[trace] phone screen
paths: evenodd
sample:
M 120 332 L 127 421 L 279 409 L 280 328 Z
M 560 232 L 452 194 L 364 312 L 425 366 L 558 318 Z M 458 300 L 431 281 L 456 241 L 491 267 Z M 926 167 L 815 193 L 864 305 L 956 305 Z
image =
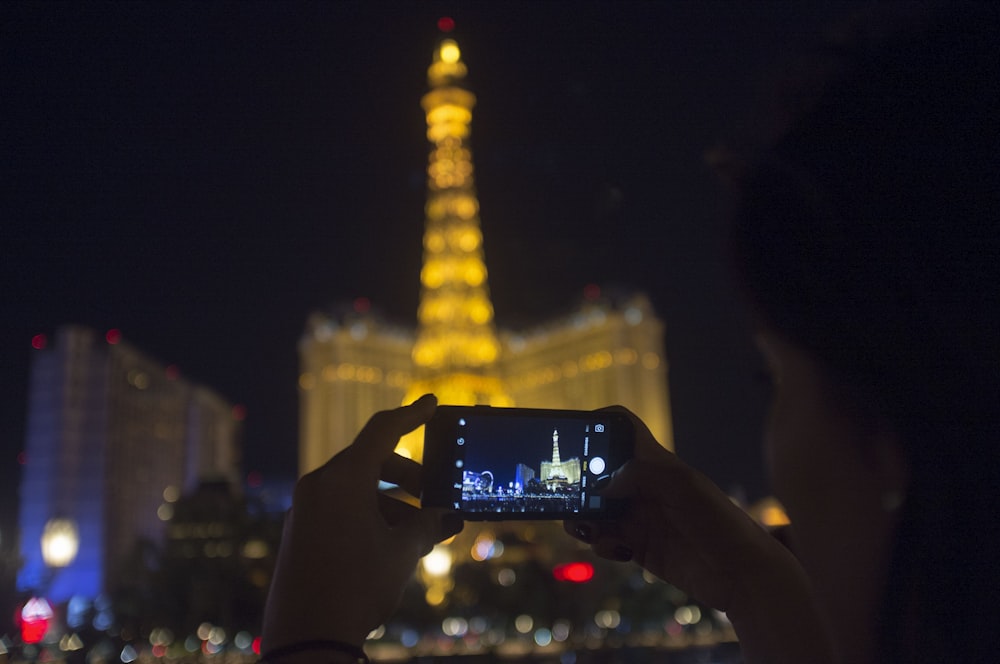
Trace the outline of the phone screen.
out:
M 608 500 L 593 491 L 594 482 L 615 470 L 631 453 L 631 423 L 620 413 L 601 411 L 564 411 L 478 407 L 464 408 L 442 406 L 428 427 L 425 454 L 425 473 L 438 485 L 431 502 L 457 510 L 469 519 L 567 518 L 605 515 L 609 510 Z

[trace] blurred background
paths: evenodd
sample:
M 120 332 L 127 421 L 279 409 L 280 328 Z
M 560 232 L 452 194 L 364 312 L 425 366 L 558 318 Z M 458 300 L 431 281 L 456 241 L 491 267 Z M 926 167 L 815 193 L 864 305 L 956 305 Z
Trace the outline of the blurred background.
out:
M 773 96 L 793 55 L 868 2 L 348 2 L 259 3 L 6 3 L 0 6 L 0 129 L 3 225 L 0 435 L 0 647 L 18 658 L 155 658 L 252 652 L 283 514 L 296 475 L 343 446 L 372 411 L 400 403 L 414 384 L 469 367 L 408 364 L 415 343 L 430 326 L 417 312 L 428 296 L 430 204 L 443 189 L 428 172 L 428 158 L 427 75 L 443 37 L 456 40 L 468 72 L 459 85 L 475 94 L 470 135 L 462 140 L 475 176 L 456 190 L 475 199 L 476 257 L 488 271 L 489 319 L 478 323 L 495 336 L 498 359 L 472 369 L 495 377 L 517 405 L 590 408 L 619 401 L 658 421 L 660 440 L 759 515 L 771 510 L 758 439 L 766 401 L 746 313 L 728 279 L 725 250 L 726 188 L 714 165 L 722 148 L 749 148 L 774 126 Z M 621 648 L 701 652 L 732 658 L 726 620 L 633 567 L 601 563 L 543 523 L 472 529 L 420 570 L 398 619 L 373 641 L 383 657 L 496 653 L 576 661 Z

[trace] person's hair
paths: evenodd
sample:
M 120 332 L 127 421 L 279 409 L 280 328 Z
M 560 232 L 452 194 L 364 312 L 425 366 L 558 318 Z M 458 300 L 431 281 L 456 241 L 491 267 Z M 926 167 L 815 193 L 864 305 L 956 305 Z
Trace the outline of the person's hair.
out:
M 740 178 L 740 198 L 732 225 L 734 265 L 755 311 L 769 327 L 812 354 L 902 437 L 911 475 L 894 542 L 878 632 L 881 661 L 987 661 L 996 657 L 997 593 L 1000 588 L 999 519 L 991 513 L 1000 494 L 1000 342 L 1000 131 L 1000 15 L 995 7 L 962 5 L 896 24 L 889 35 L 875 23 L 854 23 L 855 31 L 824 49 L 819 84 L 799 87 L 795 112 L 773 144 L 746 162 Z

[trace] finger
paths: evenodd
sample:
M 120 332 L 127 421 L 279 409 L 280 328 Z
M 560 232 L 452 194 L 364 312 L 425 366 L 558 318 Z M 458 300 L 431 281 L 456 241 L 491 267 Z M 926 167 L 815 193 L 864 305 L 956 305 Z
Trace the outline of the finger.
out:
M 436 396 L 428 394 L 421 397 L 411 404 L 391 410 L 381 411 L 370 418 L 351 446 L 352 452 L 363 468 L 367 470 L 378 469 L 382 463 L 394 449 L 403 435 L 412 431 L 429 420 L 436 408 Z
M 619 562 L 627 562 L 632 560 L 634 556 L 634 551 L 630 545 L 620 538 L 607 536 L 599 539 L 593 544 L 592 549 L 596 555 L 603 558 Z
M 635 434 L 635 457 L 645 459 L 656 459 L 665 454 L 672 454 L 659 443 L 650 431 L 647 425 L 636 415 L 626 407 L 618 405 L 612 405 L 597 410 L 601 411 L 614 412 L 623 414 L 629 418 L 633 425 Z
M 633 557 L 633 550 L 619 531 L 618 524 L 610 522 L 573 521 L 566 521 L 563 525 L 565 531 L 571 536 L 590 545 L 595 554 L 604 558 L 621 562 L 630 561 Z
M 604 523 L 588 521 L 577 521 L 563 521 L 563 527 L 565 532 L 575 539 L 588 544 L 592 544 L 600 535 L 602 529 L 608 527 L 608 524 Z
M 382 463 L 380 479 L 398 486 L 412 495 L 419 496 L 422 488 L 422 467 L 419 463 L 396 454 L 392 454 Z
M 462 530 L 464 523 L 455 513 L 440 509 L 420 509 L 392 528 L 392 537 L 403 551 L 414 545 L 419 557 L 425 555 L 431 551 L 435 544 L 456 534 Z
M 402 501 L 386 495 L 380 492 L 377 497 L 378 501 L 378 509 L 386 523 L 390 526 L 394 526 L 412 517 L 415 513 L 419 511 L 419 508 Z
M 641 463 L 633 459 L 624 464 L 610 475 L 607 479 L 601 477 L 599 488 L 596 489 L 603 498 L 622 499 L 634 496 L 639 493 L 638 477 L 640 473 L 635 467 Z

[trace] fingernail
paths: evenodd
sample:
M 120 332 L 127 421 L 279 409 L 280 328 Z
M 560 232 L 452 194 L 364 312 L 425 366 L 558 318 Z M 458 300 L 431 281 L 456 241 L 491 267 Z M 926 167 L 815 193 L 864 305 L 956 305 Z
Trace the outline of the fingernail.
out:
M 627 562 L 633 559 L 633 551 L 628 547 L 624 545 L 618 545 L 613 552 L 615 559 L 623 562 Z
M 580 539 L 585 542 L 591 542 L 593 535 L 591 527 L 586 524 L 576 524 L 574 527 L 574 534 Z

